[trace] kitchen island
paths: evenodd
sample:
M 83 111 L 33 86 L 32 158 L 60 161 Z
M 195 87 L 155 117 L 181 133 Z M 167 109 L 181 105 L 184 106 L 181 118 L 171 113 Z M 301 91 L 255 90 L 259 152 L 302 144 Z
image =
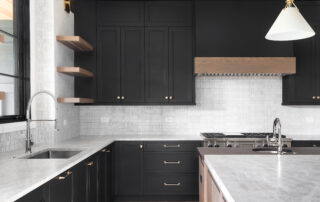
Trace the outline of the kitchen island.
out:
M 208 188 L 207 192 L 217 189 L 216 193 L 220 193 L 221 197 L 217 201 L 240 202 L 266 202 L 273 201 L 282 202 L 295 201 L 300 202 L 302 201 L 315 202 L 320 200 L 320 155 L 233 155 L 204 155 L 205 168 L 209 171 L 205 178 L 212 178 L 214 189 Z M 214 197 L 206 202 L 217 202 Z

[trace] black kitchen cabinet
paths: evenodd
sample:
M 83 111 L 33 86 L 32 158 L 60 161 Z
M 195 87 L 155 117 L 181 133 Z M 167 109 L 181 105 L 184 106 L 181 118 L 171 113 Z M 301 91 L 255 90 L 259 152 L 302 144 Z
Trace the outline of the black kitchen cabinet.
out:
M 145 26 L 192 26 L 193 16 L 193 2 L 191 1 L 146 1 L 145 4 Z
M 168 45 L 169 47 L 168 31 L 168 27 L 155 27 L 153 28 L 146 28 L 145 33 L 146 31 L 145 41 L 146 39 L 145 46 L 145 50 L 146 54 L 145 58 L 146 62 L 146 102 L 151 103 L 161 103 L 168 102 L 169 98 L 169 69 L 168 64 L 169 58 Z
M 80 67 L 85 69 L 93 73 L 94 77 L 90 78 L 82 77 L 75 77 L 75 97 L 79 97 L 90 98 L 96 99 L 97 93 L 96 82 L 97 84 L 97 61 L 96 56 L 97 58 L 96 42 L 97 38 L 96 25 L 96 1 L 80 0 L 76 0 L 74 3 L 74 27 L 75 35 L 80 36 L 88 42 L 93 46 L 94 50 L 89 52 L 75 52 L 74 57 L 74 63 L 75 67 Z
M 193 64 L 193 43 L 192 36 L 193 38 L 192 29 L 193 28 L 186 27 L 182 28 L 170 28 L 169 31 L 169 98 L 170 102 L 178 104 L 179 103 L 183 104 L 194 103 L 194 87 Z
M 98 178 L 97 176 L 98 184 L 98 201 L 101 202 L 111 202 L 112 200 L 112 186 L 113 182 L 112 175 L 112 166 L 113 168 L 112 159 L 112 145 L 108 147 L 103 149 L 97 154 L 98 158 Z
M 87 191 L 87 202 L 97 202 L 98 196 L 98 183 L 97 179 L 98 173 L 98 162 L 97 155 L 94 155 L 86 161 L 87 171 L 86 169 L 87 175 L 86 173 L 87 181 L 86 185 Z
M 144 29 L 141 27 L 103 27 L 98 29 L 98 41 L 99 39 L 98 52 L 98 101 L 104 103 L 117 103 L 121 102 L 130 103 L 135 103 L 144 102 Z
M 36 189 L 19 199 L 15 202 L 49 202 L 49 185 L 47 184 L 44 185 Z
M 306 2 L 298 4 L 298 5 L 301 12 L 305 17 L 312 27 L 316 33 L 314 37 L 302 40 L 294 41 L 294 55 L 296 58 L 296 75 L 283 76 L 283 105 L 319 105 L 320 103 L 320 38 L 319 34 L 320 30 L 320 15 L 319 13 L 320 5 L 313 2 Z
M 49 185 L 50 189 L 50 202 L 68 202 L 72 201 L 73 193 L 72 195 L 73 175 L 72 171 L 70 171 L 68 170 L 50 181 Z
M 73 176 L 73 201 L 78 202 L 87 202 L 87 163 L 86 161 L 84 162 L 80 162 L 79 164 L 72 168 Z
M 135 142 L 129 141 L 131 142 L 116 142 L 115 145 L 115 192 L 116 198 L 135 196 L 142 196 L 142 172 L 143 142 Z
M 271 26 L 281 10 L 284 6 L 284 2 L 280 1 L 219 1 L 197 0 L 195 3 L 196 45 L 196 56 L 199 57 L 288 57 L 293 55 L 292 46 L 292 42 L 278 42 L 266 40 L 265 36 Z
M 105 27 L 98 29 L 98 54 L 97 58 L 98 62 L 98 70 L 97 68 L 98 76 L 97 74 L 98 80 L 97 86 L 98 90 L 98 97 L 97 102 L 102 102 L 113 103 L 120 102 L 121 91 L 120 84 L 121 80 L 120 79 L 120 63 L 121 59 L 120 54 L 121 54 L 120 43 L 121 32 L 119 27 Z

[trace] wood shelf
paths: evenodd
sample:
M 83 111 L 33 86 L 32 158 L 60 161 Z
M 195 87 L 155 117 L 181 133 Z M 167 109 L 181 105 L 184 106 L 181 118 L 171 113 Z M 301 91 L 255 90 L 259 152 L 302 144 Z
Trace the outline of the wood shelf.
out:
M 57 67 L 57 72 L 65 74 L 72 76 L 85 77 L 93 77 L 94 75 L 93 73 L 82 68 L 78 67 Z
M 5 98 L 5 92 L 1 92 L 0 90 L 0 100 L 4 100 Z
M 58 99 L 57 97 L 57 102 L 60 103 L 93 103 L 94 101 L 93 99 L 87 98 L 65 98 L 59 97 Z
M 61 43 L 70 48 L 76 51 L 93 51 L 93 48 L 89 43 L 79 36 L 56 36 L 56 40 Z

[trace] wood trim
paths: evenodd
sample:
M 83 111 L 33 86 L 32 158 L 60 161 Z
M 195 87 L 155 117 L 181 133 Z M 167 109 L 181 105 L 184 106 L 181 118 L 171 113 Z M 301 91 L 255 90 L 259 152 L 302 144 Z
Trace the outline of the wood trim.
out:
M 57 102 L 60 103 L 93 103 L 94 101 L 93 99 L 87 98 L 65 98 L 59 97 L 58 99 L 57 97 Z
M 80 67 L 57 67 L 57 72 L 73 76 L 84 77 L 93 77 L 94 75 L 93 73 L 84 69 Z
M 5 38 L 3 34 L 0 33 L 0 43 L 4 43 L 5 42 Z
M 5 100 L 5 92 L 0 92 L 0 100 Z
M 296 57 L 195 57 L 194 62 L 195 67 L 194 74 L 218 74 L 216 75 L 223 74 L 296 74 Z
M 70 48 L 76 51 L 93 51 L 93 47 L 89 43 L 79 36 L 56 36 L 56 40 L 61 43 Z

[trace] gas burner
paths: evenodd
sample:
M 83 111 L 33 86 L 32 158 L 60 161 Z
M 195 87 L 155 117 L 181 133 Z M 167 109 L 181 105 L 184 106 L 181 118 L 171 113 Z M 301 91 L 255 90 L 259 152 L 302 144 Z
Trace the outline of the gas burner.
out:
M 225 134 L 221 133 L 201 133 L 202 136 L 206 138 L 224 138 L 227 136 Z
M 273 136 L 273 133 L 264 133 L 260 132 L 262 133 L 240 133 L 243 134 L 244 137 L 249 138 L 266 138 L 268 136 L 270 138 L 274 137 Z M 286 136 L 284 135 L 282 135 L 282 138 L 286 138 Z M 277 135 L 276 135 L 277 137 L 279 136 Z

